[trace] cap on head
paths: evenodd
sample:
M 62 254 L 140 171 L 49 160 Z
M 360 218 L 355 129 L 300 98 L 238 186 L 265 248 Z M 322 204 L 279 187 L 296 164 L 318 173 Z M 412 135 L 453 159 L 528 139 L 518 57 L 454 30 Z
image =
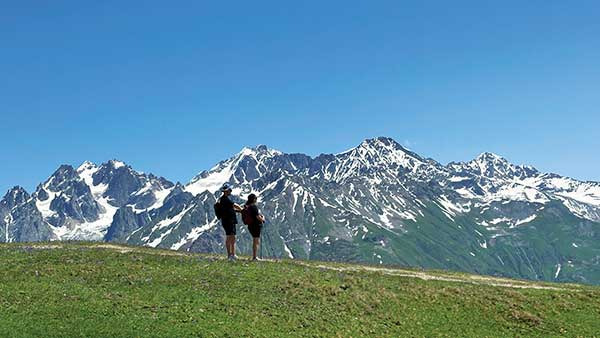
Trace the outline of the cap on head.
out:
M 232 186 L 230 184 L 227 183 L 223 184 L 223 185 L 220 190 L 223 192 L 230 191 L 232 191 Z

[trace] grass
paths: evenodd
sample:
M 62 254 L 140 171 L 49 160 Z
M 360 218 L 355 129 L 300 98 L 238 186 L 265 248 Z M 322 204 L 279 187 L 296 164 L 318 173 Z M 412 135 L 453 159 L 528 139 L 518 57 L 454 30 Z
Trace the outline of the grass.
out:
M 231 263 L 214 256 L 200 255 L 175 255 L 171 252 L 137 247 L 125 253 L 88 243 L 61 244 L 61 248 L 45 249 L 23 244 L 0 245 L 0 336 L 81 336 L 92 337 L 163 336 L 234 337 L 337 336 L 346 337 L 449 336 L 570 336 L 595 337 L 600 330 L 600 288 L 546 283 L 562 290 L 522 289 L 457 282 L 418 279 L 367 271 L 339 271 L 316 267 L 316 263 L 299 264 L 291 261 L 253 263 L 246 261 Z M 336 268 L 349 265 L 330 264 Z M 465 274 L 451 274 L 454 278 Z M 435 275 L 445 274 L 436 270 Z

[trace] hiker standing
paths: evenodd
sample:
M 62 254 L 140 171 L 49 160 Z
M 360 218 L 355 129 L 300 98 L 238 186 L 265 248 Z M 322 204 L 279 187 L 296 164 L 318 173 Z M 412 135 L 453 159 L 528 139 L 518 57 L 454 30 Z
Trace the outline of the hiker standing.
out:
M 235 252 L 236 231 L 237 219 L 236 212 L 241 212 L 243 208 L 231 201 L 230 196 L 232 192 L 232 189 L 230 185 L 226 183 L 221 188 L 222 195 L 215 206 L 215 212 L 218 218 L 220 218 L 222 226 L 225 230 L 226 238 L 225 243 L 229 260 L 232 261 L 237 259 Z
M 254 194 L 250 194 L 244 207 L 242 214 L 243 222 L 248 225 L 248 229 L 253 238 L 253 256 L 252 260 L 257 261 L 257 253 L 260 242 L 260 237 L 262 226 L 265 221 L 265 217 L 259 212 L 257 205 L 257 196 Z

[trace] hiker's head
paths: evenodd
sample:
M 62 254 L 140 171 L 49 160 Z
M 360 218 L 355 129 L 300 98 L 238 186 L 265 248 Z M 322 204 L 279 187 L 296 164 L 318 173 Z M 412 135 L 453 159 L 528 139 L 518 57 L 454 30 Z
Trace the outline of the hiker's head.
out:
M 246 204 L 249 205 L 253 204 L 257 202 L 257 197 L 256 195 L 252 193 L 253 194 L 248 195 L 248 198 Z
M 227 196 L 230 195 L 232 191 L 232 187 L 228 183 L 224 183 L 220 190 L 223 194 Z

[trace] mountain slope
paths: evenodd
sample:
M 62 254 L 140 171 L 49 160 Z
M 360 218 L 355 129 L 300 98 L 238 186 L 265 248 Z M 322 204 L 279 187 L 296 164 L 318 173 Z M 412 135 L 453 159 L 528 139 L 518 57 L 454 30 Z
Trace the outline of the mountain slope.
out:
M 455 162 L 444 165 L 405 149 L 391 138 L 367 139 L 354 148 L 339 154 L 324 154 L 314 158 L 301 154 L 288 154 L 262 146 L 246 149 L 208 170 L 201 172 L 185 185 L 136 171 L 122 162 L 112 160 L 99 166 L 86 162 L 76 169 L 70 166 L 62 166 L 30 196 L 18 187 L 8 192 L 0 204 L 0 242 L 77 239 L 109 241 L 186 251 L 223 252 L 224 234 L 212 210 L 222 183 L 234 184 L 234 198 L 240 204 L 250 191 L 259 194 L 261 209 L 267 218 L 263 239 L 263 250 L 267 256 L 412 266 L 552 281 L 571 281 L 600 284 L 600 183 L 579 181 L 554 174 L 542 173 L 530 166 L 515 165 L 495 154 L 485 153 L 468 162 Z M 239 226 L 239 249 L 249 253 L 251 242 L 245 226 Z

